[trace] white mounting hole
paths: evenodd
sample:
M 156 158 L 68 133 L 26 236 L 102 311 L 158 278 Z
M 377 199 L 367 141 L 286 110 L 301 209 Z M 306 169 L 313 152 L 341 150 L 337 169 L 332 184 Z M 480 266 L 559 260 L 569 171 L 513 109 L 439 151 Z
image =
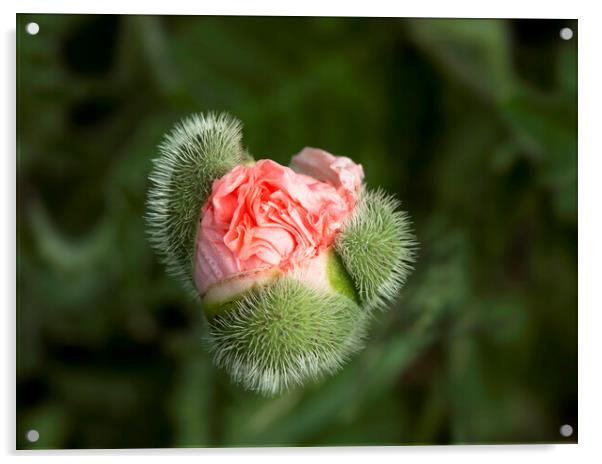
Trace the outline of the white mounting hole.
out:
M 572 39 L 573 35 L 573 32 L 571 28 L 565 27 L 560 30 L 560 37 L 564 40 L 568 40 Z
M 560 434 L 564 437 L 569 437 L 573 434 L 573 430 L 572 426 L 568 424 L 565 424 L 560 427 Z
M 39 439 L 39 432 L 33 428 L 26 433 L 26 438 L 29 442 L 34 443 L 38 441 Z
M 27 33 L 31 35 L 35 35 L 38 34 L 39 30 L 40 29 L 38 24 L 34 22 L 31 22 L 27 24 L 25 28 Z

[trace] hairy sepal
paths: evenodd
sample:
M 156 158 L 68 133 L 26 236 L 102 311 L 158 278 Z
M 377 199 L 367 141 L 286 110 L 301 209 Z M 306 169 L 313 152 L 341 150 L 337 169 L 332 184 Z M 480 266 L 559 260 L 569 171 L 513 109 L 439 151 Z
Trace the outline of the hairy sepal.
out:
M 253 289 L 239 299 L 228 304 L 228 308 L 209 320 L 209 345 L 217 365 L 225 369 L 234 381 L 245 388 L 267 395 L 273 395 L 337 371 L 349 357 L 361 348 L 367 322 L 364 311 L 350 298 L 339 293 L 316 288 L 291 276 L 284 275 L 267 284 Z
M 400 204 L 398 200 L 381 190 L 372 190 L 364 189 L 355 208 L 335 242 L 335 250 L 341 258 L 346 269 L 352 278 L 362 306 L 369 310 L 386 307 L 387 303 L 396 297 L 412 268 L 417 243 L 411 229 L 411 225 L 407 214 L 399 209 Z
M 150 175 L 152 185 L 148 194 L 146 219 L 148 224 L 150 242 L 162 257 L 169 273 L 179 278 L 185 287 L 191 294 L 196 296 L 193 278 L 193 270 L 196 240 L 202 208 L 210 194 L 213 181 L 223 176 L 237 165 L 251 160 L 241 146 L 242 126 L 240 122 L 226 114 L 209 114 L 194 115 L 177 124 L 171 132 L 167 134 L 159 147 L 159 157 L 153 160 L 154 167 Z

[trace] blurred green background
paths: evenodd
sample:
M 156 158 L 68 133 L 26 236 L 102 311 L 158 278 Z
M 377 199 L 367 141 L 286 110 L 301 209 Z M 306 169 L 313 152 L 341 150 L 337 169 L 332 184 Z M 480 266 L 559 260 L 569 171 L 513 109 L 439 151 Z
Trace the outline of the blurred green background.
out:
M 561 20 L 455 20 L 330 18 L 18 15 L 17 22 L 17 236 L 17 446 L 21 448 L 160 447 L 575 442 L 577 433 L 577 22 Z M 368 183 L 396 194 L 412 217 L 421 246 L 416 268 L 398 301 L 375 321 L 366 349 L 337 375 L 270 400 L 237 388 L 215 367 L 200 339 L 203 332 L 201 311 L 166 273 L 147 243 L 143 218 L 148 173 L 163 133 L 185 114 L 222 109 L 244 121 L 245 145 L 256 158 L 272 158 L 284 164 L 307 144 L 350 157 L 364 166 Z M 26 35 L 24 25 L 33 20 L 41 26 L 38 36 Z M 576 434 L 567 439 L 558 434 L 561 424 L 572 424 Z M 41 432 L 37 444 L 26 443 L 25 433 L 32 428 Z M 571 41 L 560 40 L 559 30 L 568 26 L 576 33 Z

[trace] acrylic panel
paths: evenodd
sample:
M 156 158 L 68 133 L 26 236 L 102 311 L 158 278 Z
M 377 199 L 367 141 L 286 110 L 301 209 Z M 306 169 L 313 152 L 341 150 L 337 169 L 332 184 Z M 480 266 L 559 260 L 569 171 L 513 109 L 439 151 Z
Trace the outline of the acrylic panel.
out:
M 18 449 L 576 443 L 577 434 L 577 21 L 565 19 L 474 19 L 175 16 L 19 14 L 17 18 L 17 445 Z

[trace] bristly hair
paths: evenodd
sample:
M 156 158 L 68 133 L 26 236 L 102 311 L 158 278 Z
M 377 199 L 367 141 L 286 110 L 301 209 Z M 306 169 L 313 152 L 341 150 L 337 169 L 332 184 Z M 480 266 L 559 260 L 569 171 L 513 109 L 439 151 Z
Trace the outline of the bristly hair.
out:
M 185 119 L 176 125 L 170 133 L 166 135 L 159 147 L 159 157 L 153 160 L 154 167 L 150 175 L 152 185 L 148 193 L 146 219 L 148 226 L 149 239 L 153 247 L 158 251 L 167 267 L 167 271 L 181 280 L 185 288 L 194 296 L 198 297 L 194 287 L 193 268 L 196 238 L 202 207 L 210 195 L 213 181 L 248 159 L 241 145 L 242 125 L 238 120 L 224 113 L 218 114 L 210 113 L 194 115 Z
M 227 310 L 209 321 L 209 334 L 207 342 L 213 354 L 215 363 L 226 370 L 234 381 L 246 388 L 269 396 L 334 372 L 340 368 L 350 356 L 362 348 L 367 321 L 366 313 L 352 299 L 337 293 L 317 290 L 291 277 L 282 277 L 269 284 L 252 290 Z
M 366 309 L 384 308 L 388 302 L 396 297 L 412 268 L 417 248 L 417 242 L 411 230 L 411 224 L 407 214 L 399 210 L 400 202 L 380 189 L 373 191 L 365 189 L 348 221 L 335 241 L 335 249 L 341 258 L 354 283 L 362 304 Z

